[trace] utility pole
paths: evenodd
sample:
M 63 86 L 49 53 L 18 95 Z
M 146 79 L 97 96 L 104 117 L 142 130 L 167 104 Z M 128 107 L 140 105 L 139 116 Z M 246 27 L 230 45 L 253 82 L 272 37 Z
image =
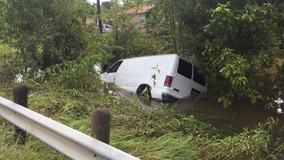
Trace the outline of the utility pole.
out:
M 86 22 L 87 17 L 86 16 L 83 20 L 83 22 Z M 86 2 L 86 0 L 84 0 L 82 1 Z
M 117 26 L 118 26 L 117 21 L 118 23 L 117 14 L 118 14 L 117 11 L 117 7 L 118 3 L 117 5 L 118 1 L 117 3 L 118 0 L 116 0 L 116 20 L 115 18 L 116 22 L 116 27 L 115 32 L 115 37 L 116 41 L 118 41 L 118 37 L 117 32 L 118 27 Z
M 99 26 L 100 33 L 102 33 L 102 23 L 100 17 L 100 12 L 101 14 L 100 7 L 100 0 L 97 0 L 98 16 L 99 24 L 98 28 Z

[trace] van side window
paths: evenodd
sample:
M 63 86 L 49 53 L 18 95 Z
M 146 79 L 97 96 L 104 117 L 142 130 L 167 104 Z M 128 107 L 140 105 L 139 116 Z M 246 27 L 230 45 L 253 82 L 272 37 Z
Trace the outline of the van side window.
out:
M 111 67 L 108 73 L 112 73 L 117 71 L 119 67 L 122 63 L 124 61 L 120 61 L 118 62 Z
M 180 58 L 179 61 L 178 70 L 177 72 L 181 75 L 187 78 L 191 79 L 192 75 L 192 64 L 187 62 L 187 61 L 184 60 Z
M 194 67 L 194 72 L 193 81 L 194 81 L 200 84 L 201 85 L 205 86 L 206 82 L 205 80 L 205 76 L 204 75 L 199 73 L 199 69 L 195 66 Z

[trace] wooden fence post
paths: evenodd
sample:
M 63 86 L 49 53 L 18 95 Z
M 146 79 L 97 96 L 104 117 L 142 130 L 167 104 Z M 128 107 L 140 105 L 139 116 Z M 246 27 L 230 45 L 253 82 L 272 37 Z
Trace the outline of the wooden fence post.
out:
M 22 85 L 19 85 L 13 88 L 13 96 L 14 102 L 24 107 L 28 108 L 27 99 L 28 93 L 28 89 L 27 87 Z M 26 138 L 26 132 L 22 130 L 16 126 L 14 126 L 15 130 L 14 137 L 16 142 L 17 140 L 19 144 L 25 144 Z
M 91 123 L 92 121 L 92 126 L 91 135 L 92 137 L 97 139 L 107 144 L 109 144 L 110 132 L 110 113 L 108 109 L 104 108 L 97 108 L 92 112 Z

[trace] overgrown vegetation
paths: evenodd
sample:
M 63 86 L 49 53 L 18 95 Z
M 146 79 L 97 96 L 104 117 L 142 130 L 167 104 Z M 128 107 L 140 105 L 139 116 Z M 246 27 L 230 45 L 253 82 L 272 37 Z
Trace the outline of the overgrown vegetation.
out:
M 102 10 L 101 18 L 113 20 L 112 25 L 113 32 L 109 34 L 100 34 L 94 29 L 95 24 L 86 24 L 84 18 L 96 16 L 94 5 L 90 5 L 86 2 L 77 0 L 37 1 L 28 2 L 16 0 L 10 1 L 1 0 L 0 5 L 1 12 L 0 17 L 1 42 L 0 53 L 0 96 L 12 100 L 12 89 L 15 85 L 15 75 L 21 73 L 23 82 L 18 83 L 26 85 L 29 89 L 29 108 L 86 134 L 90 135 L 90 115 L 93 109 L 100 107 L 108 108 L 112 114 L 111 121 L 111 145 L 142 159 L 283 159 L 284 146 L 278 141 L 272 141 L 273 128 L 278 122 L 270 118 L 266 123 L 250 129 L 246 128 L 239 132 L 226 125 L 221 128 L 191 116 L 171 112 L 146 112 L 137 103 L 103 94 L 108 88 L 100 81 L 99 76 L 94 69 L 94 64 L 99 65 L 114 62 L 122 58 L 158 54 L 176 53 L 192 60 L 199 65 L 201 71 L 207 75 L 209 91 L 204 95 L 205 99 L 210 96 L 222 102 L 225 107 L 230 105 L 232 97 L 240 98 L 249 97 L 252 103 L 264 97 L 263 91 L 283 89 L 283 30 L 283 2 L 271 0 L 242 0 L 229 2 L 228 0 L 176 0 L 154 0 L 144 1 L 138 0 L 126 1 L 123 5 L 114 0 Z M 68 159 L 34 138 L 30 137 L 26 145 L 17 145 L 13 137 L 13 126 L 4 119 L 0 118 L 0 159 Z M 140 7 L 145 3 L 156 6 L 147 12 L 144 28 L 138 27 L 131 20 L 134 14 L 126 14 L 125 11 L 133 7 Z M 115 15 L 119 12 L 123 13 L 119 16 Z
M 196 62 L 204 73 L 208 76 L 208 85 L 211 90 L 212 95 L 218 97 L 225 107 L 230 105 L 232 99 L 246 97 L 250 98 L 252 103 L 263 98 L 263 93 L 269 91 L 283 88 L 283 65 L 282 61 L 283 57 L 283 5 L 283 1 L 265 0 L 258 1 L 252 0 L 241 0 L 237 1 L 221 0 L 203 1 L 205 0 L 180 0 L 176 1 L 166 0 L 159 0 L 155 3 L 155 8 L 150 11 L 148 15 L 147 24 L 148 29 L 153 33 L 160 34 L 166 32 L 172 42 L 172 51 L 186 57 L 192 55 L 196 56 Z M 221 86 L 228 86 L 225 88 Z
M 187 58 L 192 57 L 202 73 L 207 75 L 210 95 L 217 98 L 222 102 L 224 107 L 229 106 L 233 97 L 240 99 L 246 97 L 250 98 L 252 103 L 263 98 L 262 94 L 270 90 L 281 90 L 283 86 L 283 29 L 284 25 L 283 14 L 283 2 L 272 0 L 242 0 L 238 1 L 218 0 L 209 1 L 199 0 L 180 0 L 176 1 L 166 0 L 151 0 L 147 1 L 137 0 L 125 1 L 122 5 L 116 0 L 104 4 L 103 12 L 100 16 L 105 21 L 111 23 L 113 32 L 108 35 L 99 35 L 95 29 L 95 24 L 86 24 L 84 18 L 96 16 L 94 5 L 81 1 L 73 0 L 74 4 L 66 0 L 28 3 L 16 0 L 11 2 L 1 1 L 1 36 L 6 46 L 15 49 L 14 55 L 8 55 L 4 63 L 11 66 L 12 70 L 19 72 L 27 71 L 30 66 L 32 74 L 40 69 L 45 69 L 53 65 L 75 60 L 79 57 L 83 58 L 92 54 L 100 54 L 104 55 L 103 59 L 110 63 L 122 58 L 158 54 L 177 53 Z M 144 26 L 138 27 L 132 20 L 136 12 L 129 14 L 125 11 L 134 7 L 141 9 L 141 5 L 154 5 L 145 16 Z M 228 87 L 218 87 L 224 85 Z
M 244 159 L 248 158 L 261 159 L 283 159 L 282 154 L 284 147 L 280 144 L 270 142 L 273 134 L 272 128 L 278 123 L 272 119 L 269 119 L 266 124 L 262 124 L 253 129 L 245 129 L 241 132 L 234 132 L 229 125 L 219 128 L 209 123 L 203 122 L 193 117 L 173 112 L 145 112 L 137 103 L 131 102 L 125 99 L 113 97 L 107 94 L 106 95 L 88 88 L 89 91 L 83 87 L 70 89 L 68 86 L 61 83 L 55 85 L 52 81 L 44 83 L 38 83 L 32 80 L 26 80 L 23 84 L 29 87 L 29 108 L 86 134 L 90 135 L 91 128 L 90 115 L 95 108 L 102 107 L 109 109 L 111 113 L 111 137 L 110 144 L 115 147 L 142 159 L 189 159 L 220 159 Z M 1 137 L 0 141 L 1 147 L 0 158 L 5 159 L 44 159 L 66 159 L 66 158 L 34 138 L 30 137 L 26 145 L 17 145 L 14 141 L 13 132 L 13 126 L 4 119 L 1 118 Z M 1 85 L 1 96 L 12 100 L 12 89 L 14 85 L 10 83 L 2 84 Z M 105 88 L 98 82 L 94 82 L 94 88 L 102 90 Z

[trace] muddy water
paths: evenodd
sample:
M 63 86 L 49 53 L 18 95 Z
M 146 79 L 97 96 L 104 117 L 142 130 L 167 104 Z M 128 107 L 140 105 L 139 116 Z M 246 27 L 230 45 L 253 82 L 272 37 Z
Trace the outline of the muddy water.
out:
M 259 124 L 260 123 L 264 123 L 268 117 L 283 118 L 284 118 L 283 115 L 278 114 L 276 111 L 272 110 L 268 110 L 263 107 L 252 105 L 248 102 L 249 103 L 237 102 L 233 102 L 236 103 L 229 107 L 231 108 L 225 109 L 223 108 L 221 103 L 206 101 L 199 100 L 199 97 L 192 98 L 192 100 L 189 96 L 189 98 L 182 99 L 177 110 L 180 112 L 182 112 L 190 115 L 191 114 L 199 113 L 207 117 L 214 117 L 222 119 L 231 122 L 232 125 L 253 127 Z M 191 105 L 192 106 L 187 105 L 189 100 L 190 101 L 197 101 Z
M 273 100 L 269 103 L 261 103 L 252 105 L 250 101 L 236 101 L 232 103 L 232 106 L 227 109 L 223 108 L 221 103 L 215 102 L 208 100 L 200 100 L 200 95 L 194 95 L 181 99 L 177 102 L 165 103 L 167 106 L 166 110 L 170 110 L 172 109 L 177 112 L 189 115 L 193 115 L 198 118 L 203 119 L 207 119 L 207 122 L 219 126 L 226 125 L 230 125 L 233 129 L 242 131 L 241 130 L 246 127 L 251 128 L 257 127 L 256 126 L 261 123 L 265 123 L 268 118 L 272 117 L 279 120 L 278 126 L 275 130 L 275 138 L 282 138 L 281 142 L 284 142 L 284 115 L 281 111 L 281 107 L 284 103 L 277 104 L 277 101 Z M 150 111 L 154 110 L 161 111 L 162 102 L 158 101 L 152 100 L 147 100 L 138 100 L 138 102 L 145 110 Z M 123 96 L 129 99 L 137 101 L 137 96 L 123 89 L 118 90 L 119 95 Z
M 117 88 L 117 93 L 121 96 L 122 96 L 130 100 L 132 100 L 137 101 L 140 105 L 141 107 L 142 105 L 143 109 L 147 111 L 160 110 L 159 107 L 161 107 L 161 102 L 153 100 L 154 99 L 147 100 L 143 98 L 138 98 L 137 95 L 130 92 L 126 90 L 119 88 L 118 90 Z
M 241 131 L 245 128 L 253 128 L 257 126 L 261 123 L 266 123 L 267 119 L 271 117 L 279 121 L 277 126 L 274 129 L 274 133 L 272 139 L 273 142 L 276 142 L 279 137 L 280 142 L 284 144 L 284 116 L 283 112 L 279 112 L 279 110 L 283 104 L 278 104 L 273 100 L 270 104 L 264 103 L 260 103 L 252 105 L 250 101 L 237 101 L 233 102 L 231 107 L 227 109 L 223 108 L 221 103 L 209 101 L 200 100 L 199 95 L 194 97 L 188 97 L 180 100 L 176 111 L 182 113 L 189 115 L 193 115 L 198 118 L 203 119 L 207 119 L 206 122 L 210 123 L 219 127 L 222 127 L 222 125 L 228 125 L 232 127 L 236 131 Z

